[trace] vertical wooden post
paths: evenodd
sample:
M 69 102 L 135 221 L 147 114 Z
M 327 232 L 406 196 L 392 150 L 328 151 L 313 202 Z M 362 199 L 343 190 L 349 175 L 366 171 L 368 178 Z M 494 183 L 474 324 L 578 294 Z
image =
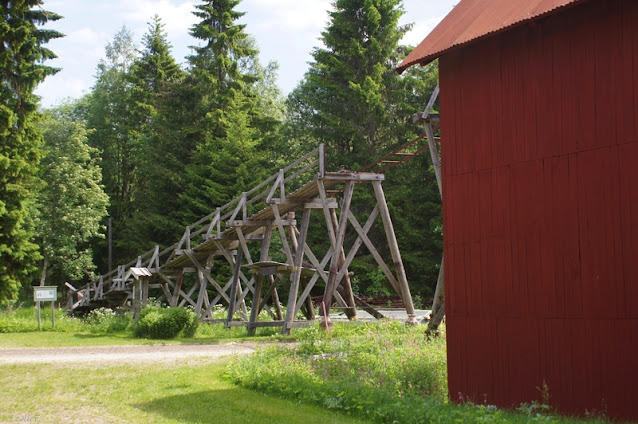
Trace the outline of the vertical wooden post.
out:
M 180 292 L 183 282 L 184 274 L 185 272 L 183 268 L 182 268 L 179 273 L 174 289 L 174 291 L 172 297 L 170 301 L 170 306 L 173 307 L 177 306 L 177 303 L 179 299 Z
M 263 287 L 264 275 L 258 272 L 255 279 L 255 286 L 254 290 L 248 329 L 248 335 L 252 336 L 255 334 L 256 328 L 251 325 L 258 321 L 259 312 L 260 312 L 261 299 Z M 272 233 L 272 226 L 266 226 L 261 244 L 260 261 L 264 261 L 268 260 L 268 255 Z
M 293 271 L 291 275 L 291 281 L 285 321 L 283 326 L 282 333 L 285 334 L 289 334 L 290 332 L 289 324 L 294 320 L 295 316 L 296 303 L 298 294 L 301 275 L 301 270 L 304 254 L 303 247 L 305 244 L 308 231 L 311 209 L 306 207 L 303 212 L 302 221 L 298 242 L 298 246 L 302 246 L 295 254 L 293 265 Z
M 401 295 L 406 307 L 406 311 L 408 315 L 407 323 L 416 324 L 417 322 L 413 303 L 408 284 L 406 275 L 396 237 L 390 215 L 381 183 L 381 181 L 373 181 L 373 185 L 386 236 L 396 271 L 399 288 L 401 289 Z
M 437 85 L 424 112 L 423 117 L 425 120 L 425 127 L 431 158 L 435 172 L 439 192 L 442 198 L 442 174 L 441 165 L 439 157 L 439 152 L 434 139 L 434 135 L 430 121 L 428 120 L 428 116 L 439 93 L 439 85 Z M 444 273 L 444 259 L 442 256 L 441 266 L 436 285 L 434 300 L 427 332 L 428 334 L 436 332 L 444 316 L 444 304 L 445 300 L 444 289 L 445 284 Z
M 354 185 L 354 181 L 348 181 L 345 188 L 338 228 L 334 237 L 334 242 L 332 246 L 333 250 L 333 254 L 331 258 L 329 273 L 323 300 L 325 307 L 325 318 L 322 322 L 330 323 L 329 317 L 330 309 L 337 284 L 336 279 L 338 272 L 338 262 L 340 257 L 339 253 L 342 249 L 345 236 L 346 225 L 348 220 L 347 218 L 350 208 Z M 326 223 L 330 233 L 332 228 L 332 219 L 326 205 L 323 206 L 326 211 Z
M 348 307 L 344 309 L 344 312 L 350 321 L 357 321 L 356 307 L 350 277 L 346 269 L 341 281 L 336 282 L 337 287 L 341 284 L 343 292 L 344 299 Z M 345 265 L 346 259 L 344 248 L 342 246 L 338 253 L 337 251 L 338 257 L 337 267 L 339 271 Z M 334 209 L 331 209 L 330 212 L 333 226 L 336 233 L 338 228 L 338 221 L 336 213 Z
M 201 316 L 202 306 L 205 301 L 207 293 L 207 285 L 208 281 L 206 277 L 205 279 L 204 272 L 200 269 L 198 269 L 198 278 L 200 289 L 197 300 L 195 309 L 195 313 L 199 319 L 203 318 Z M 207 271 L 210 271 L 210 267 L 208 267 L 208 263 L 210 263 L 210 256 L 207 262 Z
M 325 163 L 325 146 L 322 142 L 322 144 L 320 144 L 318 150 L 319 172 L 319 178 L 323 178 L 325 175 L 326 164 Z
M 52 329 L 55 329 L 55 309 L 54 307 L 55 301 L 51 301 L 51 305 L 52 319 Z
M 241 248 L 237 250 L 237 255 L 235 259 L 235 263 L 234 270 L 232 278 L 231 287 L 231 294 L 229 300 L 229 306 L 226 325 L 229 327 L 235 312 L 237 300 L 239 280 L 239 275 L 240 271 L 241 263 L 243 259 L 243 251 Z
M 141 277 L 140 279 L 141 291 L 141 306 L 142 308 L 146 306 L 147 306 L 148 302 L 149 292 L 149 278 L 147 277 Z
M 275 307 L 277 319 L 279 320 L 283 320 L 284 319 L 283 310 L 281 306 L 281 303 L 279 298 L 277 289 L 275 287 L 273 290 L 272 296 L 272 300 Z M 273 284 L 274 284 L 274 278 L 273 276 L 269 276 L 269 282 Z
M 299 253 L 299 246 L 297 240 L 299 233 L 298 229 L 293 225 L 289 225 L 289 236 L 292 248 L 295 252 L 295 255 Z M 311 297 L 307 296 L 304 302 L 305 309 L 306 309 L 305 313 L 307 320 L 314 320 L 314 310 Z M 307 281 L 306 279 L 302 278 L 300 282 L 302 290 L 305 290 Z M 288 218 L 290 221 L 294 221 L 294 212 L 292 212 Z
M 41 329 L 41 308 L 40 301 L 36 301 L 37 307 L 38 325 L 38 331 L 42 330 Z

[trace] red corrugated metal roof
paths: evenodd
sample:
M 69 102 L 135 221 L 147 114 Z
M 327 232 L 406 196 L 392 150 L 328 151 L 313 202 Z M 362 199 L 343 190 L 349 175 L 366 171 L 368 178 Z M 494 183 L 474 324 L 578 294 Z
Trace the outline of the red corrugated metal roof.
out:
M 439 24 L 402 62 L 396 70 L 401 73 L 407 68 L 418 63 L 424 65 L 456 46 L 462 45 L 521 23 L 534 18 L 549 14 L 559 9 L 584 0 L 461 0 Z

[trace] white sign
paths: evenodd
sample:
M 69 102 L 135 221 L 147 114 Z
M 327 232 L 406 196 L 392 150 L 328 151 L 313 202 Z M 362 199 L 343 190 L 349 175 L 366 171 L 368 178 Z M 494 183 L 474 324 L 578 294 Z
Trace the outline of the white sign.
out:
M 34 287 L 34 300 L 38 302 L 43 301 L 57 301 L 57 287 L 51 286 L 41 286 L 39 287 Z

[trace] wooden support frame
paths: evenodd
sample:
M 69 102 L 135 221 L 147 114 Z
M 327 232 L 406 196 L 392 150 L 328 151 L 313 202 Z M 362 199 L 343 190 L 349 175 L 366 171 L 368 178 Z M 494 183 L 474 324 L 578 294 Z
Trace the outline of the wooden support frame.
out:
M 299 159 L 256 186 L 185 229 L 180 241 L 160 251 L 158 246 L 127 264 L 107 274 L 79 292 L 99 298 L 105 290 L 134 290 L 140 300 L 147 298 L 149 289 L 161 289 L 161 295 L 171 306 L 192 305 L 200 320 L 207 322 L 220 321 L 213 317 L 213 308 L 221 303 L 229 307 L 224 321 L 227 326 L 246 325 L 251 335 L 258 327 L 278 325 L 286 333 L 315 319 L 315 308 L 311 300 L 311 292 L 323 289 L 323 297 L 328 313 L 335 300 L 351 319 L 357 319 L 356 306 L 362 306 L 378 318 L 383 316 L 352 293 L 348 269 L 361 247 L 365 246 L 375 259 L 392 285 L 405 302 L 412 318 L 414 312 L 398 248 L 392 247 L 393 267 L 386 264 L 367 234 L 380 216 L 383 223 L 389 245 L 397 245 L 381 186 L 384 174 L 368 172 L 325 172 L 325 149 L 322 144 L 318 149 Z M 244 268 L 254 266 L 251 243 L 260 242 L 259 264 L 265 265 L 269 260 L 273 234 L 278 234 L 285 257 L 284 275 L 261 272 L 246 273 Z M 356 186 L 373 184 L 377 203 L 362 226 L 350 209 Z M 313 208 L 324 212 L 313 214 L 323 219 L 330 247 L 320 255 L 315 254 L 316 247 L 308 245 L 308 232 Z M 149 267 L 154 283 L 141 286 L 123 280 L 122 276 L 132 265 Z M 232 267 L 231 275 L 222 277 L 213 271 L 224 261 Z M 289 293 L 285 317 L 280 304 L 278 290 L 282 288 Z M 272 321 L 259 321 L 260 312 L 265 309 L 272 316 Z M 302 213 L 299 230 L 294 212 Z M 297 181 L 309 175 L 311 179 L 302 184 Z M 306 320 L 295 319 L 301 311 Z M 248 209 L 260 211 L 249 216 Z M 264 205 L 260 210 L 257 201 Z M 251 302 L 249 312 L 246 303 Z

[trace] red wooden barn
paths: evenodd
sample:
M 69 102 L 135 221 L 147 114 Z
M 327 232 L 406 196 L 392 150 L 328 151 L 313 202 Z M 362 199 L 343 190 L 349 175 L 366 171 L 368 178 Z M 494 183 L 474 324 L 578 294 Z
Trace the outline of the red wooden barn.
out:
M 567 414 L 605 410 L 610 416 L 638 420 L 638 0 L 462 0 L 400 66 L 399 70 L 439 58 L 443 183 L 444 240 L 449 383 L 450 396 L 509 407 L 544 398 Z

